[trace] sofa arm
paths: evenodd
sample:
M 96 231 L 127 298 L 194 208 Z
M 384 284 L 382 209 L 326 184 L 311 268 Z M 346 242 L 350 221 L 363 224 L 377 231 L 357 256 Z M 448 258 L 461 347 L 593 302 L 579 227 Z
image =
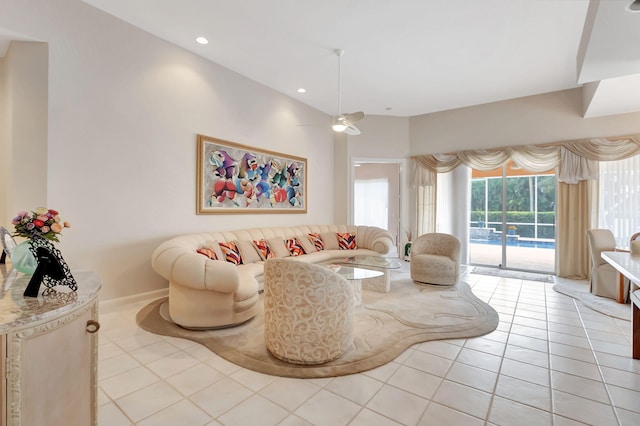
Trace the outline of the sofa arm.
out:
M 212 290 L 225 293 L 235 293 L 239 287 L 239 277 L 237 267 L 229 262 L 216 260 L 211 260 L 204 256 L 196 253 L 192 253 L 180 247 L 166 248 L 161 246 L 152 254 L 152 266 L 155 271 L 171 282 L 187 287 L 204 290 Z
M 381 254 L 386 254 L 393 250 L 395 245 L 392 236 L 388 231 L 381 228 L 368 226 L 359 226 L 357 229 L 357 242 L 359 247 L 366 248 L 373 250 Z

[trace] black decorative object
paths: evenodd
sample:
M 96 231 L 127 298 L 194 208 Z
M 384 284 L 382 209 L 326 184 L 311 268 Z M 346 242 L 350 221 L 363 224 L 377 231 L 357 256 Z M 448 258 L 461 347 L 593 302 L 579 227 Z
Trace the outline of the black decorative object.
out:
M 77 291 L 77 284 L 59 250 L 52 245 L 54 244 L 43 238 L 32 238 L 29 242 L 29 248 L 36 258 L 38 265 L 30 280 L 24 293 L 25 297 L 37 297 L 41 283 L 50 288 L 59 285 L 69 286 L 72 291 Z

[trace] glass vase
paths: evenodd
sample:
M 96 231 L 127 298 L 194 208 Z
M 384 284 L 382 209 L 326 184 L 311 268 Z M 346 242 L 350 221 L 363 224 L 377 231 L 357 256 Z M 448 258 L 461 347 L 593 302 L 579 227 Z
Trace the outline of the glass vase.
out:
M 14 268 L 20 272 L 29 275 L 33 274 L 37 266 L 37 262 L 33 254 L 30 249 L 29 242 L 28 240 L 17 245 L 11 254 L 11 262 Z

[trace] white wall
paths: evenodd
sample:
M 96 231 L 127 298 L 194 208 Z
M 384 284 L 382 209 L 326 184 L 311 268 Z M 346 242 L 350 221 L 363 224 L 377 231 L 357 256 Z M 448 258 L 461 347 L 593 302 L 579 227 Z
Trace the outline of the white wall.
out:
M 410 150 L 412 155 L 452 152 L 471 149 L 486 148 L 545 143 L 585 138 L 626 135 L 640 132 L 640 113 L 631 113 L 612 116 L 582 119 L 582 88 L 569 90 L 550 93 L 412 117 L 410 121 Z
M 9 197 L 8 193 L 11 167 L 11 149 L 10 140 L 11 136 L 10 129 L 10 83 L 7 62 L 4 58 L 0 58 L 0 226 L 4 226 L 11 230 L 7 226 L 10 220 L 11 210 L 8 204 Z
M 327 115 L 135 28 L 77 0 L 15 2 L 0 0 L 0 26 L 49 44 L 49 69 L 47 206 L 59 210 L 62 217 L 72 223 L 72 228 L 64 231 L 60 248 L 72 268 L 89 268 L 99 273 L 104 281 L 100 298 L 107 299 L 165 287 L 167 283 L 151 270 L 150 254 L 161 242 L 175 235 L 191 232 L 298 224 L 334 223 L 332 183 L 328 184 L 333 170 L 333 136 L 325 129 L 296 124 L 327 121 Z M 196 137 L 198 133 L 307 158 L 308 162 L 308 214 L 195 215 L 196 171 Z
M 352 187 L 350 186 L 351 170 L 354 159 L 364 160 L 369 159 L 375 159 L 398 160 L 402 161 L 401 204 L 401 228 L 409 229 L 409 193 L 407 163 L 406 159 L 410 150 L 409 127 L 409 118 L 405 117 L 375 116 L 365 116 L 365 118 L 357 123 L 357 127 L 361 130 L 362 134 L 357 136 L 344 136 L 336 141 L 336 153 L 340 152 L 343 159 L 341 165 L 334 170 L 335 175 L 336 189 L 341 195 L 335 206 L 335 212 L 336 218 L 341 218 L 345 220 L 350 220 L 350 201 L 352 197 Z M 404 239 L 404 232 L 401 232 L 401 243 Z

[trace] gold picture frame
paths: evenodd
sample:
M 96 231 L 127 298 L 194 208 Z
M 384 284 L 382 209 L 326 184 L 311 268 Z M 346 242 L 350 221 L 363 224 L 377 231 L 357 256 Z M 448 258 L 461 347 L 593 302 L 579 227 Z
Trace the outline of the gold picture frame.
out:
M 307 159 L 252 147 L 225 140 L 197 134 L 197 214 L 242 213 L 307 213 L 306 183 L 307 179 Z

